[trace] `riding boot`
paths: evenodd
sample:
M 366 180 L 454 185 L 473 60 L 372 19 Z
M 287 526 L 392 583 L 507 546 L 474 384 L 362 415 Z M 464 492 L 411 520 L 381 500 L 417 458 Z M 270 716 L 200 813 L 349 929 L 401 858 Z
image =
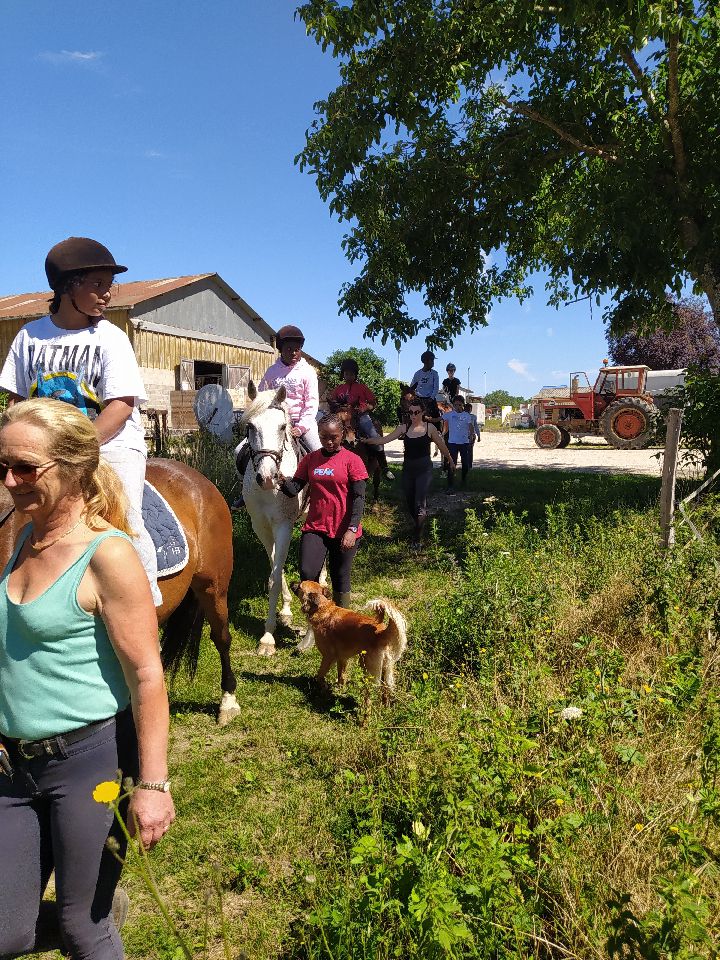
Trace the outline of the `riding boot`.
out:
M 236 467 L 237 471 L 240 477 L 240 485 L 241 489 L 239 495 L 230 506 L 233 511 L 239 511 L 245 508 L 245 503 L 242 488 L 245 471 L 249 463 L 251 455 L 251 448 L 246 439 L 235 449 Z
M 394 481 L 394 475 L 389 468 L 386 453 L 383 447 L 375 447 L 376 457 L 381 469 L 384 478 L 390 481 Z
M 338 607 L 349 608 L 351 596 L 351 592 L 333 591 L 333 601 Z

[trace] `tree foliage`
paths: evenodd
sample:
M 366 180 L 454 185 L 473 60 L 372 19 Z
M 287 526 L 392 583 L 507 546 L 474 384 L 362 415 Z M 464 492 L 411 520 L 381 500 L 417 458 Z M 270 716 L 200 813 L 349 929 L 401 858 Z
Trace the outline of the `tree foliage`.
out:
M 682 427 L 683 441 L 688 448 L 698 452 L 708 475 L 720 469 L 720 375 L 715 375 L 697 367 L 691 367 L 687 372 L 683 393 L 685 408 Z
M 702 301 L 696 298 L 671 301 L 672 321 L 671 329 L 634 329 L 616 336 L 609 330 L 607 337 L 610 355 L 614 364 L 645 364 L 654 370 L 683 368 L 695 365 L 720 372 L 720 332 L 713 319 L 705 309 Z M 653 328 L 652 320 L 646 326 Z
M 398 380 L 385 377 L 385 361 L 369 348 L 357 348 L 353 347 L 346 350 L 338 350 L 331 354 L 324 363 L 323 374 L 330 390 L 338 385 L 343 379 L 340 373 L 341 362 L 346 358 L 351 357 L 358 363 L 359 371 L 358 379 L 371 389 L 376 396 L 377 404 L 373 416 L 377 417 L 383 425 L 393 424 L 397 422 L 397 408 L 399 404 L 401 386 Z
M 512 406 L 515 410 L 525 401 L 524 397 L 511 395 L 508 391 L 500 389 L 489 392 L 484 398 L 484 402 L 486 406 L 496 406 L 500 407 L 507 406 Z
M 350 224 L 343 248 L 359 275 L 342 289 L 339 303 L 351 319 L 366 318 L 367 335 L 402 341 L 427 328 L 429 345 L 446 346 L 464 329 L 485 326 L 491 301 L 528 294 L 527 275 L 538 269 L 547 271 L 549 302 L 609 293 L 613 301 L 607 317 L 618 331 L 662 301 L 667 288 L 679 295 L 688 277 L 708 295 L 715 318 L 720 317 L 720 215 L 717 144 L 720 109 L 720 7 L 690 0 L 637 0 L 631 4 L 596 0 L 565 0 L 561 3 L 489 0 L 307 0 L 298 11 L 310 34 L 340 61 L 341 85 L 318 105 L 299 163 L 315 176 L 319 192 L 339 219 Z M 422 293 L 423 315 L 411 315 L 408 294 Z

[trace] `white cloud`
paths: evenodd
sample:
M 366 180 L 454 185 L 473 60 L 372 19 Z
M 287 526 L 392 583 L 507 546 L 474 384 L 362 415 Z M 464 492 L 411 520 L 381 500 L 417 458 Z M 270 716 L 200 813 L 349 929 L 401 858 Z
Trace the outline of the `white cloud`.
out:
M 149 159 L 154 159 L 163 158 L 166 156 L 161 152 L 153 149 L 149 149 L 145 151 L 144 156 Z
M 552 370 L 551 375 L 555 378 L 563 378 L 568 379 L 568 371 L 558 370 Z
M 39 54 L 38 58 L 47 62 L 58 65 L 65 64 L 76 64 L 87 65 L 96 63 L 104 57 L 104 53 L 99 51 L 74 51 L 63 50 L 59 51 L 46 51 Z
M 546 334 L 549 338 L 554 336 L 554 331 L 553 327 L 547 327 L 546 330 Z
M 507 361 L 507 365 L 511 370 L 529 381 L 534 381 L 537 379 L 529 373 L 528 369 L 529 363 L 514 359 Z

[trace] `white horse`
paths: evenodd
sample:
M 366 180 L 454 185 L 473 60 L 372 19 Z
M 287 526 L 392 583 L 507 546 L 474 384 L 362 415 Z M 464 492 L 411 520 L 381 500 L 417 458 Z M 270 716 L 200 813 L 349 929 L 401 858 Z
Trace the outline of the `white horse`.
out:
M 251 458 L 244 475 L 243 496 L 255 533 L 267 552 L 271 567 L 269 582 L 269 604 L 264 634 L 260 641 L 257 652 L 261 656 L 272 656 L 275 652 L 275 633 L 277 618 L 285 626 L 292 625 L 291 596 L 283 573 L 294 524 L 302 513 L 299 497 L 288 497 L 278 490 L 278 473 L 290 479 L 294 476 L 298 462 L 285 401 L 286 391 L 284 385 L 276 390 L 258 392 L 252 380 L 248 386 L 248 396 L 251 402 L 243 416 Z M 283 603 L 278 613 L 277 607 L 281 597 Z

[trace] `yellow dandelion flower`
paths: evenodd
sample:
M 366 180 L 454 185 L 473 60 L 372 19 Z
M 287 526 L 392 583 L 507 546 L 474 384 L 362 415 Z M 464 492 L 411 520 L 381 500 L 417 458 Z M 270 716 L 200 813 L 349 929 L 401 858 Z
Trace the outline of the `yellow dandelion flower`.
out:
M 428 674 L 425 672 L 423 672 L 422 677 L 423 680 L 427 680 L 428 678 Z
M 644 829 L 644 824 L 639 823 L 635 823 L 633 829 L 638 833 L 643 831 Z
M 99 803 L 110 803 L 118 798 L 120 791 L 120 787 L 118 783 L 113 781 L 106 781 L 97 785 L 93 791 L 93 799 Z
M 558 796 L 555 800 L 555 804 L 559 806 L 562 806 L 565 802 L 563 798 Z
M 653 693 L 652 692 L 652 687 L 647 684 L 644 684 L 642 690 L 647 694 Z

